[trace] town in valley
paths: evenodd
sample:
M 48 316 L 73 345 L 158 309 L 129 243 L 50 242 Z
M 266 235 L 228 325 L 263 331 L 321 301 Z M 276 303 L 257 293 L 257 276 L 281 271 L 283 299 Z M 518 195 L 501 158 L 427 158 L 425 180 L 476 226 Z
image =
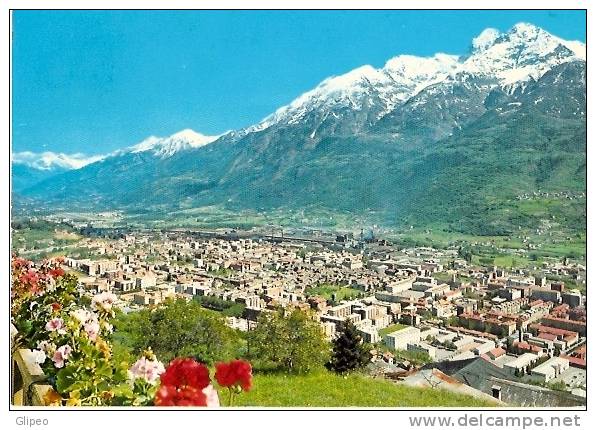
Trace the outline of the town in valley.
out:
M 587 73 L 586 10 L 403 10 L 234 11 L 228 10 L 11 11 L 11 41 L 10 240 L 12 403 L 18 406 L 146 407 L 163 406 L 280 408 L 587 408 Z
M 366 369 L 373 377 L 384 377 L 401 384 L 430 386 L 526 406 L 578 406 L 586 403 L 586 333 L 585 262 L 566 257 L 546 259 L 527 267 L 504 267 L 478 264 L 462 251 L 462 245 L 442 248 L 424 247 L 405 247 L 377 236 L 372 229 L 346 233 L 315 229 L 254 228 L 250 230 L 220 229 L 202 230 L 180 229 L 142 229 L 94 227 L 90 224 L 51 217 L 44 224 L 53 228 L 53 239 L 43 241 L 35 249 L 24 247 L 15 251 L 25 255 L 39 256 L 51 249 L 64 256 L 63 269 L 77 275 L 80 291 L 90 296 L 103 292 L 114 292 L 126 313 L 154 307 L 170 299 L 197 300 L 205 308 L 224 313 L 227 326 L 245 332 L 255 329 L 259 315 L 281 308 L 294 307 L 312 311 L 326 337 L 331 340 L 337 335 L 339 324 L 349 320 L 355 325 L 363 341 L 372 345 L 370 361 Z

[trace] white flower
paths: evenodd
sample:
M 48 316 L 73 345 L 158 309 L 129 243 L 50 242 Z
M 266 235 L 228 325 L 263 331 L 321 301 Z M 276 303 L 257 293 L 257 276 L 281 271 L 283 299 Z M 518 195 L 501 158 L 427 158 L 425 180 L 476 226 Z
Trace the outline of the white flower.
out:
M 46 279 L 46 290 L 50 292 L 54 292 L 56 289 L 57 284 L 56 283 L 55 279 L 51 277 L 50 277 Z
M 45 361 L 47 357 L 45 351 L 36 349 L 32 351 L 32 355 L 35 362 L 39 364 L 43 364 Z
M 137 360 L 129 370 L 129 378 L 132 380 L 139 378 L 145 379 L 148 383 L 156 383 L 159 378 L 160 374 L 165 371 L 164 364 L 157 360 L 150 360 L 145 357 L 141 357 L 141 358 Z
M 71 312 L 71 316 L 77 320 L 81 325 L 85 324 L 88 320 L 92 318 L 92 313 L 87 310 L 83 309 L 78 309 L 78 310 Z
M 40 341 L 37 346 L 37 348 L 43 351 L 52 355 L 53 353 L 56 349 L 56 345 L 48 341 L 44 340 L 45 341 Z
M 117 297 L 115 294 L 107 292 L 103 292 L 93 297 L 92 302 L 92 308 L 98 310 L 102 310 L 108 312 L 112 310 L 113 305 L 117 299 Z

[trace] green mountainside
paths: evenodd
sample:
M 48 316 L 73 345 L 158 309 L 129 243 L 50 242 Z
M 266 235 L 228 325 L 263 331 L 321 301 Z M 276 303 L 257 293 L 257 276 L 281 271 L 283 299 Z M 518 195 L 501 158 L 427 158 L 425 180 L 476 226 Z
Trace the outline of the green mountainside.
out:
M 225 214 L 224 219 L 246 225 L 271 222 L 294 225 L 380 225 L 395 228 L 439 228 L 445 231 L 484 236 L 508 236 L 517 232 L 547 229 L 563 236 L 583 234 L 586 221 L 586 63 L 546 33 L 534 27 L 522 26 L 496 40 L 512 51 L 507 61 L 526 67 L 547 68 L 537 79 L 531 78 L 514 85 L 502 85 L 493 72 L 459 72 L 416 93 L 383 113 L 379 107 L 386 96 L 386 87 L 372 81 L 370 77 L 357 75 L 347 98 L 313 91 L 307 104 L 282 108 L 263 126 L 228 133 L 209 145 L 180 151 L 161 158 L 149 152 L 123 152 L 90 165 L 45 179 L 28 188 L 16 190 L 17 194 L 63 210 L 121 209 L 142 219 L 189 217 Z M 556 47 L 550 51 L 525 43 L 529 33 Z M 470 56 L 464 63 L 483 61 L 484 51 Z M 488 64 L 492 67 L 503 67 L 499 58 Z

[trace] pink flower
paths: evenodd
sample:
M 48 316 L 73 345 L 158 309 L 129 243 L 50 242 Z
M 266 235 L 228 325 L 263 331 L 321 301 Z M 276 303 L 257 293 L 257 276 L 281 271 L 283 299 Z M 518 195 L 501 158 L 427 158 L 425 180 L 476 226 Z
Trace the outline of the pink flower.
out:
M 47 322 L 47 323 L 45 327 L 46 330 L 51 331 L 56 331 L 61 334 L 65 334 L 64 326 L 65 328 L 64 321 L 60 318 L 54 318 Z
M 100 328 L 100 326 L 97 320 L 91 320 L 84 325 L 84 329 L 88 336 L 90 340 L 95 341 L 99 332 Z
M 24 259 L 20 257 L 13 257 L 12 264 L 14 269 L 27 268 L 33 263 L 31 261 Z
M 132 379 L 140 378 L 144 379 L 150 383 L 156 383 L 159 377 L 165 370 L 163 363 L 157 360 L 150 360 L 145 357 L 141 357 L 141 358 L 137 360 L 129 370 L 129 377 Z
M 40 277 L 38 273 L 34 269 L 29 269 L 28 271 L 20 275 L 19 280 L 20 282 L 29 288 L 32 293 L 37 293 L 42 292 L 38 284 Z
M 60 368 L 64 367 L 64 363 L 69 357 L 72 351 L 72 348 L 68 345 L 67 344 L 58 348 L 55 352 L 52 358 L 52 362 L 53 361 L 56 368 Z

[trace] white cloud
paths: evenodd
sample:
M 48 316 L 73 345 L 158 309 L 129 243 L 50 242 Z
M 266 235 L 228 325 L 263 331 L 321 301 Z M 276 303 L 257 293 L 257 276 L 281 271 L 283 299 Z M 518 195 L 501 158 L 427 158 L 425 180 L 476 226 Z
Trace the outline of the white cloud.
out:
M 43 170 L 51 170 L 55 168 L 60 168 L 70 170 L 79 169 L 89 164 L 103 159 L 106 156 L 102 155 L 87 156 L 81 153 L 70 154 L 49 152 L 37 153 L 29 151 L 12 153 L 12 162 L 16 164 L 23 164 L 36 169 Z

